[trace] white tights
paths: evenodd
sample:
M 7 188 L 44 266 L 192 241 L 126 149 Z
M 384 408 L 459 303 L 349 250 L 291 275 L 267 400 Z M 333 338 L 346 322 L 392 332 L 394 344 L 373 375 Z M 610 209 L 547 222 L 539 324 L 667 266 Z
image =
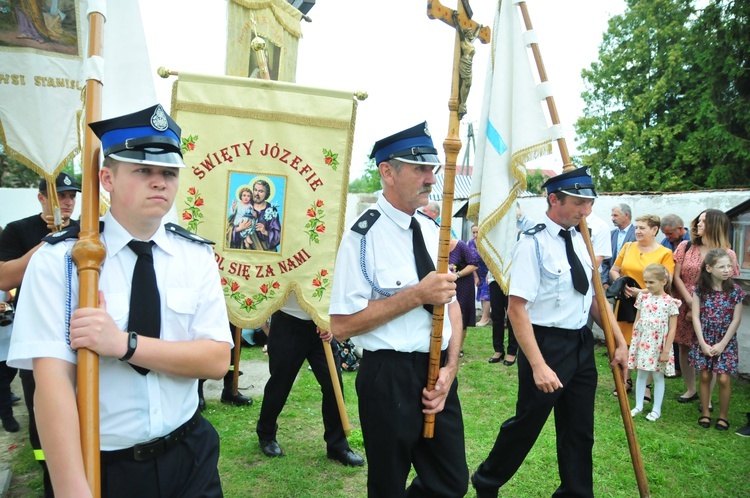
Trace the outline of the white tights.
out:
M 659 372 L 651 372 L 642 370 L 638 370 L 637 372 L 635 396 L 636 408 L 642 412 L 647 382 L 650 373 L 653 377 L 654 387 L 652 391 L 653 401 L 652 411 L 661 414 L 661 406 L 663 401 L 665 389 L 665 378 L 663 373 Z

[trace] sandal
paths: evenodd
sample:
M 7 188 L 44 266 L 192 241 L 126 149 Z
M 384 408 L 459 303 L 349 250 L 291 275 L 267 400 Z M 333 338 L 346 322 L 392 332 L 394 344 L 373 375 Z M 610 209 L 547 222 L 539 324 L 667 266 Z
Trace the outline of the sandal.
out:
M 627 379 L 626 382 L 627 386 L 626 393 L 631 393 L 632 391 L 633 384 L 632 379 Z M 613 396 L 618 396 L 617 389 L 613 390 Z
M 705 416 L 701 416 L 698 420 L 698 425 L 704 428 L 709 428 L 711 424 L 711 420 L 710 417 Z
M 730 425 L 729 421 L 723 418 L 718 418 L 715 425 L 715 429 L 718 430 L 722 431 L 726 431 L 729 429 Z M 720 422 L 722 422 L 721 426 Z
M 651 411 L 646 417 L 646 419 L 653 422 L 659 419 L 660 417 L 660 413 L 655 411 Z

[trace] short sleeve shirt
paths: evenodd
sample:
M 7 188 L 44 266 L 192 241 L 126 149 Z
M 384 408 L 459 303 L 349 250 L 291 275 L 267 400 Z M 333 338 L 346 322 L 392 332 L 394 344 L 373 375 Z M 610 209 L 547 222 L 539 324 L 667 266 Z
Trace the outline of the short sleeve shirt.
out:
M 535 325 L 568 329 L 579 329 L 587 323 L 593 294 L 593 285 L 590 284 L 585 296 L 574 290 L 564 240 L 558 233 L 563 228 L 554 222 L 545 214 L 542 222 L 546 227 L 532 235 L 523 233 L 513 249 L 509 295 L 520 297 L 527 301 L 526 307 L 531 323 Z M 593 272 L 593 266 L 581 234 L 572 228 L 572 239 L 575 252 L 581 262 L 590 283 Z
M 366 309 L 370 300 L 384 299 L 418 283 L 410 225 L 411 216 L 395 208 L 381 195 L 376 203 L 371 207 L 381 214 L 364 236 L 350 229 L 344 235 L 338 252 L 334 273 L 333 289 L 329 314 L 350 315 Z M 371 351 L 385 349 L 406 352 L 429 352 L 432 315 L 420 306 L 367 333 L 351 338 L 355 345 Z M 439 231 L 435 222 L 425 215 L 415 213 L 414 217 L 419 222 L 427 250 L 435 263 L 437 258 Z M 452 333 L 450 322 L 446 308 L 443 325 L 442 348 L 446 349 Z
M 189 419 L 197 408 L 197 380 L 153 371 L 144 376 L 132 369 L 129 364 L 110 357 L 100 357 L 100 438 L 102 450 L 122 449 L 167 434 Z M 156 244 L 153 250 L 157 282 L 161 298 L 161 339 L 167 341 L 182 341 L 206 339 L 232 344 L 218 270 L 210 247 L 168 233 L 162 226 L 152 238 Z M 66 257 L 76 240 L 67 240 L 59 243 L 43 245 L 32 257 L 24 278 L 25 292 L 19 301 L 9 355 L 9 365 L 31 369 L 34 358 L 56 358 L 73 363 L 77 363 L 77 355 L 69 346 L 66 327 L 66 303 L 74 309 L 78 302 L 78 280 L 75 269 L 67 264 Z M 138 310 L 129 310 L 130 284 L 137 256 L 126 246 L 133 237 L 109 214 L 104 217 L 105 227 L 100 237 L 108 250 L 101 271 L 99 287 L 104 294 L 107 311 L 121 330 L 127 330 L 129 314 Z M 70 287 L 68 283 L 67 270 L 70 270 Z M 70 288 L 70 300 L 65 299 Z

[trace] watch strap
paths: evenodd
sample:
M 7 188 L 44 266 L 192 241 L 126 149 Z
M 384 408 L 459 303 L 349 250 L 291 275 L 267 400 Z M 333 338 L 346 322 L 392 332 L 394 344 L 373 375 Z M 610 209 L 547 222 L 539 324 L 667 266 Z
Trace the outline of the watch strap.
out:
M 121 361 L 128 361 L 132 357 L 135 352 L 137 346 L 138 336 L 137 332 L 133 331 L 129 331 L 128 333 L 127 350 L 124 356 L 118 359 Z

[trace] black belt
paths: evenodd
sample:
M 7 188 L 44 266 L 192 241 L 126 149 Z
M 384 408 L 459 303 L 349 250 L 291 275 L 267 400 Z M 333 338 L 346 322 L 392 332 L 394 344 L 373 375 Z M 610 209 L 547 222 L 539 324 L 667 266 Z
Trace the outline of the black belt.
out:
M 407 360 L 412 362 L 417 361 L 421 361 L 425 362 L 429 361 L 429 353 L 423 352 L 403 352 L 386 349 L 377 350 L 373 351 L 364 349 L 363 352 L 363 359 L 368 356 L 377 357 L 390 357 L 397 358 L 401 360 Z M 447 358 L 447 349 L 441 351 L 440 366 L 445 366 Z
M 137 444 L 133 447 L 110 451 L 101 451 L 101 461 L 105 463 L 122 460 L 146 461 L 157 457 L 165 453 L 179 443 L 186 439 L 190 432 L 198 426 L 202 418 L 198 409 L 192 418 L 170 433 L 164 436 L 156 438 L 146 442 Z

